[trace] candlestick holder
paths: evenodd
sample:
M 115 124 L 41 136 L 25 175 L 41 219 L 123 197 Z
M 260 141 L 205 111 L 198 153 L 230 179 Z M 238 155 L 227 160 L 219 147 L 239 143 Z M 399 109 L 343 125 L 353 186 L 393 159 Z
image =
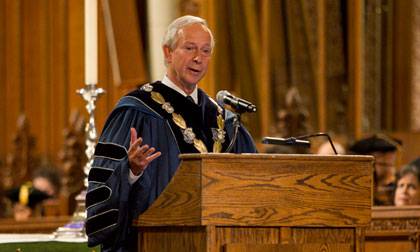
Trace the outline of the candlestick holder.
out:
M 82 191 L 75 197 L 77 204 L 76 209 L 72 217 L 72 221 L 63 227 L 58 228 L 54 234 L 55 237 L 61 237 L 65 236 L 76 237 L 86 237 L 85 228 L 84 224 L 87 216 L 86 214 L 85 203 L 86 190 L 88 186 L 88 175 L 92 165 L 94 152 L 97 139 L 97 134 L 95 122 L 94 112 L 96 108 L 95 104 L 97 100 L 105 91 L 104 89 L 96 87 L 96 84 L 86 84 L 85 87 L 76 91 L 87 103 L 85 107 L 89 115 L 89 119 L 85 126 L 86 140 L 86 148 L 85 153 L 87 157 L 87 161 L 83 169 L 85 176 Z

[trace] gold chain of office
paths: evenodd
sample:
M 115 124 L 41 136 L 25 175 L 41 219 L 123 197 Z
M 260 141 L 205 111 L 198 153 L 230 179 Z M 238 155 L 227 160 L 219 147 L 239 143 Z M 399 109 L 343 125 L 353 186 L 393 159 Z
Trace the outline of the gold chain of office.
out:
M 184 139 L 188 144 L 192 144 L 200 153 L 207 153 L 208 151 L 206 146 L 203 141 L 197 138 L 191 127 L 187 127 L 186 121 L 184 119 L 180 114 L 174 112 L 174 109 L 170 103 L 165 101 L 164 97 L 160 93 L 153 90 L 153 86 L 150 84 L 146 84 L 141 87 L 142 90 L 150 93 L 152 100 L 161 105 L 162 109 L 172 116 L 172 120 L 180 129 L 183 135 Z M 213 142 L 213 153 L 220 153 L 222 150 L 222 145 L 225 140 L 225 136 L 226 132 L 224 130 L 225 122 L 222 115 L 223 110 L 216 104 L 218 111 L 217 120 L 217 124 L 218 128 L 212 128 Z

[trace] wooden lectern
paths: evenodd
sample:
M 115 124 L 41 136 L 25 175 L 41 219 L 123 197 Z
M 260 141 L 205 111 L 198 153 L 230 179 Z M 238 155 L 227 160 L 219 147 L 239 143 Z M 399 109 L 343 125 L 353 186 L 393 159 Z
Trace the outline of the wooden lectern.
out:
M 368 226 L 371 218 L 371 206 L 373 163 L 373 156 L 338 156 L 259 154 L 186 154 L 181 156 L 182 161 L 180 167 L 167 187 L 150 208 L 138 217 L 134 224 L 138 229 L 138 251 L 164 251 L 225 252 L 246 251 L 363 251 L 363 227 Z

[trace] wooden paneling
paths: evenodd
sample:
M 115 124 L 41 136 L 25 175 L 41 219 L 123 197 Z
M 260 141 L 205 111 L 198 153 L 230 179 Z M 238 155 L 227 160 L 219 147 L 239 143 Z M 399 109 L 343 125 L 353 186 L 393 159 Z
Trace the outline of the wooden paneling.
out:
M 6 21 L 4 18 L 0 18 L 0 90 L 5 91 L 6 79 L 5 80 L 6 70 L 6 60 L 4 56 L 6 52 L 5 49 L 5 39 Z M 0 169 L 4 160 L 6 141 L 6 133 L 4 130 L 0 130 Z M 0 113 L 0 129 L 3 129 L 6 124 L 6 113 Z M 0 1 L 0 17 L 6 16 L 6 11 L 5 7 L 6 5 L 4 1 Z M 0 99 L 0 111 L 6 111 L 6 103 L 5 99 Z
M 5 9 L 5 15 L 1 17 L 5 20 L 5 28 L 4 39 L 5 51 L 4 55 L 5 61 L 5 78 L 4 89 L 0 93 L 5 101 L 6 106 L 5 116 L 6 122 L 5 127 L 1 125 L 5 135 L 5 148 L 6 152 L 12 140 L 12 133 L 16 128 L 17 119 L 20 111 L 22 111 L 21 94 L 21 67 L 22 69 L 21 61 L 22 61 L 21 57 L 22 53 L 20 49 L 22 40 L 21 37 L 21 6 L 20 1 L 9 0 L 4 1 Z
M 326 0 L 317 0 L 317 20 L 318 26 L 317 33 L 318 49 L 316 73 L 317 99 L 318 113 L 318 129 L 324 133 L 327 129 L 326 127 L 327 123 L 327 103 L 326 96 L 327 92 L 326 87 L 326 43 L 326 17 Z
M 393 251 L 397 252 L 398 251 L 400 252 L 405 251 L 409 252 L 411 251 L 415 251 L 413 247 L 412 242 L 408 241 L 408 239 L 405 241 L 401 241 L 390 239 L 386 241 L 374 240 L 373 240 L 366 242 L 365 249 L 366 252 L 389 251 L 387 252 Z
M 362 93 L 363 91 L 363 38 L 364 40 L 363 31 L 363 5 L 361 0 L 357 0 L 347 4 L 348 12 L 348 26 L 349 34 L 348 38 L 349 50 L 349 59 L 348 63 L 349 67 L 349 80 L 352 93 L 350 101 L 350 108 L 353 108 L 349 112 L 352 116 L 352 122 L 353 132 L 348 132 L 348 134 L 355 137 L 356 139 L 362 137 L 362 129 L 363 107 L 365 100 Z
M 398 154 L 400 155 L 399 162 L 397 168 L 400 168 L 400 166 L 407 164 L 416 159 L 420 157 L 420 144 L 419 146 L 420 138 L 420 132 L 390 132 L 389 135 L 401 140 L 403 144 L 401 150 Z
M 334 244 L 314 243 L 316 244 L 292 245 L 267 244 L 226 244 L 224 252 L 301 252 L 310 251 L 317 252 L 315 251 L 324 252 L 334 251 L 347 252 L 354 251 L 350 245 L 346 244 Z
M 345 228 L 331 230 L 326 228 L 292 228 L 292 235 L 294 242 L 299 244 L 314 243 L 320 243 L 327 240 L 338 244 L 342 243 L 343 244 L 349 244 L 354 246 L 354 229 L 349 228 L 345 229 Z
M 12 137 L 16 131 L 16 126 L 18 115 L 25 113 L 31 126 L 30 131 L 36 138 L 36 151 L 43 158 L 58 163 L 58 150 L 62 147 L 64 139 L 63 131 L 68 125 L 71 112 L 79 109 L 87 118 L 87 113 L 85 108 L 86 102 L 75 91 L 84 87 L 84 0 L 0 0 L 0 93 L 2 97 L 0 104 L 0 163 L 4 163 L 6 154 L 11 152 L 12 144 Z M 136 69 L 136 80 L 147 80 L 144 55 L 140 39 L 140 31 L 135 35 L 131 35 L 138 26 L 139 18 L 136 13 L 135 1 L 124 1 L 123 5 L 114 4 L 113 16 L 118 22 L 119 35 L 130 35 L 116 39 L 126 42 L 119 49 L 120 55 L 125 56 L 129 55 L 131 62 L 121 66 L 125 80 L 135 81 L 131 70 Z M 101 131 L 105 119 L 117 101 L 123 93 L 121 86 L 117 87 L 113 82 L 108 53 L 108 49 L 102 12 L 102 8 L 99 8 L 99 81 L 98 86 L 106 90 L 105 98 L 101 97 L 97 102 L 96 119 L 97 130 Z M 127 32 L 124 28 L 124 22 L 132 22 L 137 21 L 136 25 L 129 23 L 131 30 Z M 129 45 L 137 45 L 136 53 L 131 55 L 132 49 Z M 131 64 L 130 69 L 126 67 Z M 127 86 L 128 89 L 134 86 Z M 137 70 L 142 67 L 142 71 Z
M 141 61 L 144 57 L 142 49 L 142 42 L 140 36 L 140 28 L 136 0 L 128 0 L 123 2 L 116 0 L 105 0 L 101 2 L 109 2 L 110 17 L 105 15 L 104 18 L 110 18 L 111 20 L 112 27 L 104 26 L 108 29 L 112 29 L 113 36 L 108 36 L 108 46 L 114 46 L 115 50 L 109 51 L 115 54 L 110 64 L 118 64 L 113 73 L 115 77 L 113 82 L 117 85 L 122 85 L 129 86 L 125 88 L 131 88 L 140 83 L 144 83 L 147 79 L 147 74 L 144 61 Z M 161 45 L 153 45 L 157 47 Z
M 49 58 L 46 52 L 46 32 L 47 27 L 46 16 L 46 0 L 40 0 L 38 1 L 22 1 L 22 42 L 23 74 L 22 78 L 23 88 L 23 109 L 26 113 L 27 117 L 30 122 L 32 132 L 38 132 L 38 137 L 36 138 L 37 144 L 37 149 L 42 153 L 46 153 L 46 134 L 47 130 L 45 122 L 48 111 L 48 107 L 45 103 L 48 99 L 46 92 L 48 85 L 46 73 L 46 68 Z
M 411 61 L 413 53 L 411 49 L 413 42 L 413 36 L 412 32 L 413 18 L 411 18 L 413 14 L 413 1 L 395 1 L 394 34 L 395 44 L 393 48 L 394 52 L 393 82 L 394 88 L 393 98 L 394 106 L 394 116 L 393 120 L 394 124 L 394 130 L 405 131 L 410 130 L 410 120 L 411 112 L 410 114 L 411 103 L 410 94 L 411 92 L 410 85 L 412 81 L 412 72 Z
M 66 91 L 68 98 L 68 103 L 66 106 L 70 108 L 83 108 L 85 103 L 81 97 L 75 92 L 84 86 L 84 46 L 83 42 L 84 36 L 84 27 L 83 0 L 75 0 L 73 1 L 68 1 L 68 23 L 67 21 L 68 29 L 68 49 L 67 47 L 68 55 L 68 87 Z
M 146 228 L 141 234 L 139 238 L 139 247 L 138 251 L 144 252 L 161 251 L 173 252 L 182 251 L 210 251 L 206 249 L 206 231 L 205 227 L 172 227 L 162 228 L 158 228 Z
M 50 1 L 49 3 L 50 23 L 51 31 L 48 36 L 48 40 L 50 41 L 48 50 L 50 51 L 51 63 L 48 68 L 50 79 L 49 98 L 50 96 L 49 104 L 51 115 L 48 122 L 49 127 L 47 149 L 50 159 L 56 160 L 55 152 L 55 148 L 61 145 L 63 137 L 63 130 L 67 124 L 69 115 L 68 101 L 67 97 L 68 77 L 67 69 L 68 65 L 68 53 L 67 49 L 69 44 L 68 39 L 68 28 L 67 21 L 68 17 L 67 8 L 69 0 L 57 0 L 55 1 Z
M 277 252 L 330 251 L 337 251 L 344 252 L 357 251 L 353 243 L 354 235 L 352 229 L 325 229 L 325 236 L 319 236 L 314 240 L 304 232 L 296 233 L 295 239 L 303 242 L 296 242 L 284 243 L 283 239 L 280 235 L 280 227 L 240 227 L 218 226 L 209 226 L 205 227 L 143 227 L 139 228 L 139 247 L 138 251 L 146 252 L 151 251 L 178 251 L 235 252 Z M 336 239 L 327 234 L 329 232 L 335 235 L 348 237 L 350 239 Z
M 259 96 L 260 106 L 259 111 L 264 111 L 264 113 L 261 113 L 260 128 L 260 136 L 268 136 L 273 112 L 272 105 L 272 99 L 270 87 L 272 82 L 272 79 L 270 75 L 270 68 L 266 67 L 270 64 L 270 49 L 271 45 L 270 36 L 271 35 L 270 22 L 272 22 L 271 11 L 271 5 L 268 0 L 263 0 L 261 4 L 262 11 L 261 30 L 261 56 L 260 73 L 261 79 L 259 91 Z
M 280 244 L 280 227 L 217 227 L 215 230 L 216 234 L 216 238 L 213 245 L 211 246 L 219 249 L 215 251 L 219 251 L 225 246 L 228 248 L 227 251 L 231 251 L 228 249 L 232 249 L 232 251 L 237 251 L 234 245 L 229 244 L 238 244 L 242 243 L 243 246 L 243 241 L 247 241 L 247 243 L 251 245 L 254 244 L 264 245 L 273 244 Z

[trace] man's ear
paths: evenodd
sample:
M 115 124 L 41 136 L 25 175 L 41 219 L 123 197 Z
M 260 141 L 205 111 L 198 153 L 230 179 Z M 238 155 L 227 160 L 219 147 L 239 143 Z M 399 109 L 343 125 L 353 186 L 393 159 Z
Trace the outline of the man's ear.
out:
M 170 47 L 166 45 L 164 45 L 163 48 L 164 57 L 166 62 L 169 63 L 170 63 L 172 59 L 171 60 L 172 56 L 171 58 L 172 54 L 172 51 Z

